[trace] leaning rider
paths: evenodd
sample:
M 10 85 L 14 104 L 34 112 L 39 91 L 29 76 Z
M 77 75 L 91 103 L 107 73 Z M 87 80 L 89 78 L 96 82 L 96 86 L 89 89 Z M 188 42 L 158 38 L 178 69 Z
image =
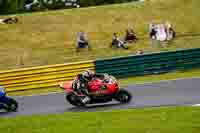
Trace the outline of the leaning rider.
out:
M 0 101 L 1 99 L 1 98 L 5 96 L 5 92 L 3 87 L 1 85 L 0 87 Z
M 90 70 L 86 70 L 80 74 L 78 74 L 74 82 L 73 83 L 73 87 L 75 90 L 77 92 L 81 94 L 84 94 L 86 97 L 81 101 L 84 103 L 86 103 L 90 101 L 88 90 L 88 82 L 90 82 L 93 78 L 97 77 L 95 78 L 104 78 L 104 75 L 102 74 L 97 74 L 94 72 Z

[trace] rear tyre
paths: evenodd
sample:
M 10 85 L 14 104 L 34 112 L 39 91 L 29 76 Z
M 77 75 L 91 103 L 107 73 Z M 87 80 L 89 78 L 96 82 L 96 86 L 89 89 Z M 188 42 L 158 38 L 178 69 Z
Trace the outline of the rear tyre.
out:
M 86 105 L 82 103 L 80 99 L 81 98 L 78 98 L 74 93 L 70 93 L 66 95 L 66 99 L 71 105 L 81 107 L 85 106 Z
M 116 98 L 116 100 L 122 103 L 129 103 L 131 101 L 132 97 L 132 95 L 127 91 L 123 89 L 120 89 L 120 90 L 117 95 Z

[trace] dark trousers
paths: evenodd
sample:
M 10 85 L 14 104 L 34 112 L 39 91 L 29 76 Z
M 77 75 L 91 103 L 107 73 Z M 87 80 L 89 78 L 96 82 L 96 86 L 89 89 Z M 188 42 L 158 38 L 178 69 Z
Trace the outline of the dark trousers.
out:
M 78 53 L 79 51 L 79 49 L 82 48 L 86 48 L 87 47 L 90 51 L 91 49 L 89 45 L 88 42 L 83 42 L 85 43 L 81 42 L 78 42 L 77 51 Z
M 128 47 L 126 47 L 124 43 L 117 40 L 113 40 L 111 44 L 111 47 L 121 48 L 120 47 L 124 49 L 128 49 Z

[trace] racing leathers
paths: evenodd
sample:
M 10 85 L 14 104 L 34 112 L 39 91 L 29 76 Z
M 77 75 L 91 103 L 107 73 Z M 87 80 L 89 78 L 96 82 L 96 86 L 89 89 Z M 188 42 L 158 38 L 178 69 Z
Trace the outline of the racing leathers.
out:
M 93 77 L 89 77 L 91 78 L 87 80 L 82 76 L 84 75 L 81 74 L 77 75 L 77 76 L 73 83 L 73 89 L 76 89 L 74 90 L 78 92 L 76 93 L 82 93 L 86 95 L 88 95 L 88 82 L 92 80 L 94 78 L 98 78 L 103 79 L 104 78 L 104 74 L 95 74 L 91 76 Z
M 88 99 L 88 100 L 84 100 L 83 98 L 83 101 L 84 103 L 89 101 L 89 98 L 88 95 L 89 95 L 88 88 L 88 82 L 89 82 L 94 78 L 99 78 L 103 79 L 104 78 L 104 74 L 92 74 L 91 77 L 90 77 L 86 79 L 83 74 L 79 74 L 79 76 L 78 74 L 72 85 L 74 90 L 79 94 L 83 94 L 87 97 L 84 98 Z
M 83 78 L 82 74 L 81 74 L 77 75 L 77 76 L 72 85 L 73 85 L 73 89 L 79 94 L 83 94 L 88 95 L 87 87 L 88 81 Z
M 2 97 L 3 98 L 6 94 L 6 92 L 5 92 L 3 87 L 0 86 L 0 101 Z

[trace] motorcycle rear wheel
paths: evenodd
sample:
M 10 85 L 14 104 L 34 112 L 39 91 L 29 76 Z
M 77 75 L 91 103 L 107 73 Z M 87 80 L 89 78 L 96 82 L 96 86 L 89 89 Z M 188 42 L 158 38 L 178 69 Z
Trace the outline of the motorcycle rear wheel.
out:
M 123 89 L 120 89 L 120 90 L 117 95 L 116 98 L 116 100 L 122 103 L 129 103 L 131 101 L 132 97 L 132 95 L 127 91 Z

